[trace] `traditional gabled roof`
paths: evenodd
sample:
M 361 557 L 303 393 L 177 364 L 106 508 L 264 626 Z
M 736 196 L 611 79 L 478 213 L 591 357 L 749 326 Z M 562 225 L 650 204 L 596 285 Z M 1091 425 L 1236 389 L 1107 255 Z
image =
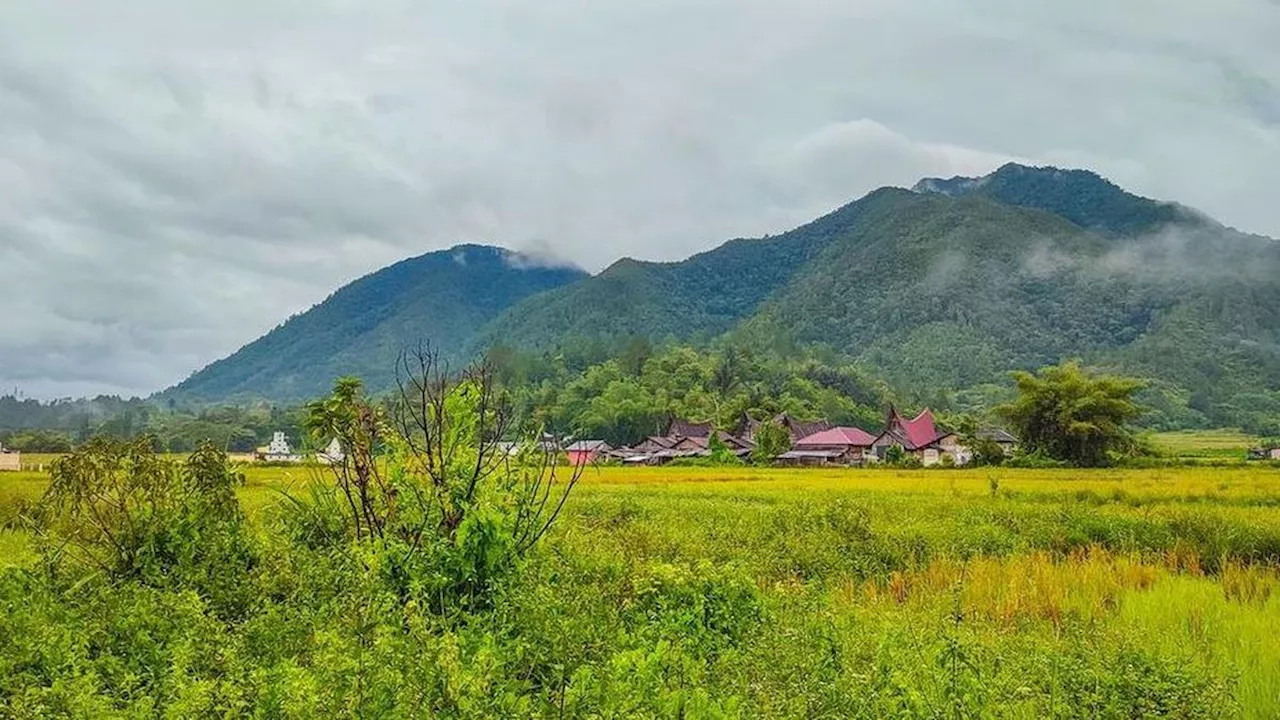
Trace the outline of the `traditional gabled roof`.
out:
M 670 422 L 664 434 L 669 437 L 672 436 L 695 437 L 704 438 L 709 437 L 713 429 L 713 424 L 709 422 L 701 423 L 692 422 L 687 420 L 676 418 Z
M 902 416 L 894 407 L 890 405 L 885 431 L 875 440 L 878 445 L 882 439 L 889 439 L 902 445 L 904 449 L 914 451 L 931 445 L 946 434 L 939 432 L 935 424 L 931 411 L 927 408 L 921 411 L 916 417 L 909 420 Z
M 856 427 L 835 427 L 830 429 L 817 432 L 802 438 L 795 443 L 795 448 L 842 446 L 869 447 L 874 444 L 876 437 L 867 432 Z
M 787 429 L 794 441 L 832 428 L 832 424 L 824 419 L 812 421 L 804 421 L 798 420 L 785 413 L 781 413 L 773 421 Z
M 770 421 L 757 421 L 747 417 L 744 433 L 748 438 L 753 438 L 765 424 L 770 422 L 778 425 L 787 430 L 793 441 L 795 441 L 818 432 L 828 430 L 834 427 L 829 421 L 822 419 L 811 421 L 804 421 L 796 420 L 786 413 L 780 413 Z
M 747 439 L 738 437 L 723 431 L 721 431 L 716 434 L 722 442 L 730 449 L 750 449 L 754 447 L 754 443 Z
M 706 450 L 710 441 L 705 437 L 678 437 L 675 441 L 669 448 L 675 450 Z
M 1003 429 L 999 428 L 985 428 L 977 432 L 977 437 L 981 439 L 989 439 L 1002 444 L 1015 444 L 1018 442 L 1016 437 Z
M 832 429 L 833 425 L 824 419 L 813 421 L 804 421 L 790 420 L 789 428 L 794 439 L 801 439 L 814 434 Z
M 581 440 L 573 443 L 564 449 L 568 452 L 609 452 L 613 447 L 603 440 Z

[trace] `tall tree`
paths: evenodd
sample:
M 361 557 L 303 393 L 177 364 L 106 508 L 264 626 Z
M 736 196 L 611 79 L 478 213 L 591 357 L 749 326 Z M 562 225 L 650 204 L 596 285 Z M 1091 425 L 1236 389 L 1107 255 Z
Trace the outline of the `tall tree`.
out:
M 1142 414 L 1142 409 L 1133 399 L 1133 394 L 1143 387 L 1142 381 L 1133 378 L 1090 374 L 1072 360 L 1059 365 L 1046 367 L 1036 373 L 1018 372 L 1014 374 L 1018 396 L 1014 401 L 998 408 L 998 412 L 1008 420 L 1020 438 L 1024 451 L 1041 454 L 1079 466 L 1094 467 L 1108 464 L 1113 453 L 1127 452 L 1135 448 L 1135 438 L 1127 424 Z

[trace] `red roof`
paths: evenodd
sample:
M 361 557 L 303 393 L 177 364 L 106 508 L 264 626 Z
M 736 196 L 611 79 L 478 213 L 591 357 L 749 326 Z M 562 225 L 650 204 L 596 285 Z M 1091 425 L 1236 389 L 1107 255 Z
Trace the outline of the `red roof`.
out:
M 809 446 L 846 446 L 869 447 L 876 441 L 874 436 L 856 427 L 837 427 L 821 431 L 805 437 L 795 443 L 796 447 Z
M 899 430 L 906 442 L 907 450 L 913 450 L 930 445 L 939 439 L 940 435 L 937 431 L 931 411 L 927 408 L 913 419 L 907 420 L 893 410 L 888 431 Z

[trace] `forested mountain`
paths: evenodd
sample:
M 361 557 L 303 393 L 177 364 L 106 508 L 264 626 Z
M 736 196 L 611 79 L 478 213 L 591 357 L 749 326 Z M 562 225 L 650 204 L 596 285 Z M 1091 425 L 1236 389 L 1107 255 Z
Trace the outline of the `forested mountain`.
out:
M 1175 203 L 1156 201 L 1132 194 L 1090 171 L 1075 169 L 1066 170 L 1052 167 L 1037 168 L 1010 163 L 984 177 L 925 178 L 912 189 L 916 192 L 959 197 L 973 196 L 982 197 L 1004 204 L 1047 211 L 1061 216 L 1081 227 L 1103 234 L 1126 236 L 1149 232 L 1171 223 L 1190 225 L 1215 225 L 1200 213 Z
M 768 296 L 791 280 L 792 275 L 832 239 L 856 226 L 870 197 L 845 206 L 817 220 L 779 236 L 754 239 L 736 239 L 680 262 L 660 263 L 621 259 L 598 275 L 566 287 L 528 298 L 498 319 L 478 337 L 478 348 L 497 344 L 544 349 L 588 341 L 614 342 L 638 335 L 654 341 L 708 339 L 727 331 L 752 313 Z
M 1156 408 L 1152 421 L 1164 425 L 1231 424 L 1259 427 L 1280 421 L 1280 242 L 1238 233 L 1187 207 L 1135 196 L 1091 172 L 1007 165 L 982 178 L 924 179 L 912 190 L 884 188 L 782 236 L 736 240 L 678 263 L 654 263 L 623 259 L 595 277 L 569 271 L 544 271 L 486 304 L 475 297 L 493 287 L 474 273 L 482 263 L 450 263 L 447 253 L 407 262 L 431 264 L 429 273 L 394 268 L 366 277 L 236 355 L 201 372 L 179 388 L 211 399 L 253 395 L 292 399 L 319 392 L 337 373 L 363 374 L 375 388 L 386 386 L 394 353 L 406 341 L 426 336 L 460 358 L 495 347 L 569 352 L 584 345 L 618 349 L 636 341 L 736 345 L 786 358 L 815 347 L 885 378 L 903 398 L 930 398 L 1004 381 L 1008 370 L 1035 367 L 1070 357 L 1154 380 L 1145 398 Z M 495 254 L 492 264 L 510 272 Z
M 929 395 L 938 388 L 958 389 L 1000 380 L 1009 368 L 1031 368 L 1071 357 L 1163 381 L 1155 386 L 1173 424 L 1207 422 L 1255 425 L 1261 416 L 1280 417 L 1280 262 L 1280 244 L 1200 222 L 1162 224 L 1151 235 L 1115 236 L 1095 234 L 1055 214 L 996 203 L 980 196 L 956 198 L 895 191 L 856 230 L 831 243 L 737 331 L 751 344 L 779 343 L 784 347 L 814 343 L 828 344 L 874 367 L 897 388 Z
M 255 398 L 291 401 L 313 398 L 327 391 L 336 376 L 360 375 L 372 386 L 385 389 L 393 380 L 395 356 L 408 344 L 428 339 L 447 359 L 464 359 L 476 330 L 522 298 L 582 279 L 587 274 L 578 268 L 547 265 L 529 257 L 499 248 L 473 245 L 463 245 L 402 261 L 352 282 L 306 312 L 293 317 L 229 357 L 208 366 L 166 393 L 180 399 L 220 401 Z

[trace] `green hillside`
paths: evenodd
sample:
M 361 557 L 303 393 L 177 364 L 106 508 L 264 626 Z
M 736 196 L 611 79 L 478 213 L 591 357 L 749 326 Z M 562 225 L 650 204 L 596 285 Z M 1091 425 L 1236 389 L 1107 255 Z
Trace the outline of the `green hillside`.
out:
M 1280 422 L 1280 242 L 1235 232 L 1186 207 L 1134 195 L 1091 172 L 1007 165 L 983 178 L 923 179 L 912 191 L 887 187 L 781 236 L 733 241 L 680 262 L 658 263 L 622 259 L 595 277 L 570 269 L 514 269 L 503 251 L 475 246 L 413 259 L 362 279 L 233 356 L 208 367 L 177 388 L 178 394 L 207 399 L 254 397 L 297 399 L 320 393 L 336 374 L 360 373 L 377 389 L 389 385 L 393 357 L 403 345 L 425 336 L 458 360 L 500 345 L 516 349 L 615 352 L 635 338 L 700 345 L 726 340 L 781 357 L 798 357 L 814 346 L 885 378 L 903 398 L 931 401 L 1005 380 L 1009 370 L 1037 367 L 1069 357 L 1153 379 L 1144 399 L 1154 407 L 1151 422 L 1167 427 L 1215 424 L 1259 428 Z
M 1168 227 L 1156 236 L 1136 238 L 1103 237 L 1051 213 L 999 204 L 979 196 L 958 198 L 900 192 L 890 198 L 858 228 L 827 247 L 737 332 L 754 343 L 825 344 L 867 363 L 902 391 L 919 396 L 1001 380 L 1010 368 L 1031 368 L 1075 356 L 1117 370 L 1166 381 L 1158 386 L 1173 396 L 1179 421 L 1248 424 L 1259 414 L 1280 415 L 1280 244 L 1204 225 Z
M 499 344 L 528 348 L 548 349 L 585 341 L 613 342 L 636 336 L 658 341 L 709 339 L 727 331 L 755 312 L 760 303 L 781 287 L 827 243 L 857 225 L 866 207 L 873 202 L 874 194 L 794 230 L 775 237 L 734 240 L 680 262 L 658 263 L 622 259 L 595 277 L 527 299 L 496 320 L 478 338 L 478 348 Z
M 987 177 L 921 181 L 914 190 L 880 189 L 815 223 L 775 238 L 734 242 L 680 263 L 656 264 L 624 260 L 597 277 L 529 299 L 509 310 L 480 336 L 487 342 L 541 348 L 638 335 L 653 339 L 704 340 L 725 332 L 738 343 L 788 356 L 815 343 L 858 361 L 889 380 L 904 396 L 926 399 L 1004 379 L 1009 369 L 1035 367 L 1070 357 L 1155 379 L 1146 399 L 1163 408 L 1154 421 L 1172 426 L 1223 423 L 1256 427 L 1280 416 L 1280 243 L 1230 230 L 1183 206 L 1141 198 L 1088 171 L 1006 165 Z
M 1092 172 L 1078 169 L 1037 168 L 1010 163 L 983 177 L 925 178 L 912 189 L 918 193 L 939 194 L 951 197 L 983 197 L 1003 204 L 1047 211 L 1059 215 L 1084 228 L 1104 234 L 1131 236 L 1152 231 L 1171 223 L 1190 225 L 1214 224 L 1201 214 L 1175 203 L 1156 201 L 1132 194 Z
M 292 318 L 234 354 L 203 369 L 166 393 L 173 397 L 194 400 L 229 400 L 258 397 L 286 401 L 309 399 L 327 391 L 336 376 L 359 375 L 375 389 L 391 387 L 395 357 L 406 345 L 429 339 L 447 358 L 463 360 L 476 330 L 514 303 L 532 294 L 561 286 L 587 276 L 580 268 L 544 267 L 527 257 L 494 247 L 464 245 L 402 261 L 350 283 L 310 310 Z

